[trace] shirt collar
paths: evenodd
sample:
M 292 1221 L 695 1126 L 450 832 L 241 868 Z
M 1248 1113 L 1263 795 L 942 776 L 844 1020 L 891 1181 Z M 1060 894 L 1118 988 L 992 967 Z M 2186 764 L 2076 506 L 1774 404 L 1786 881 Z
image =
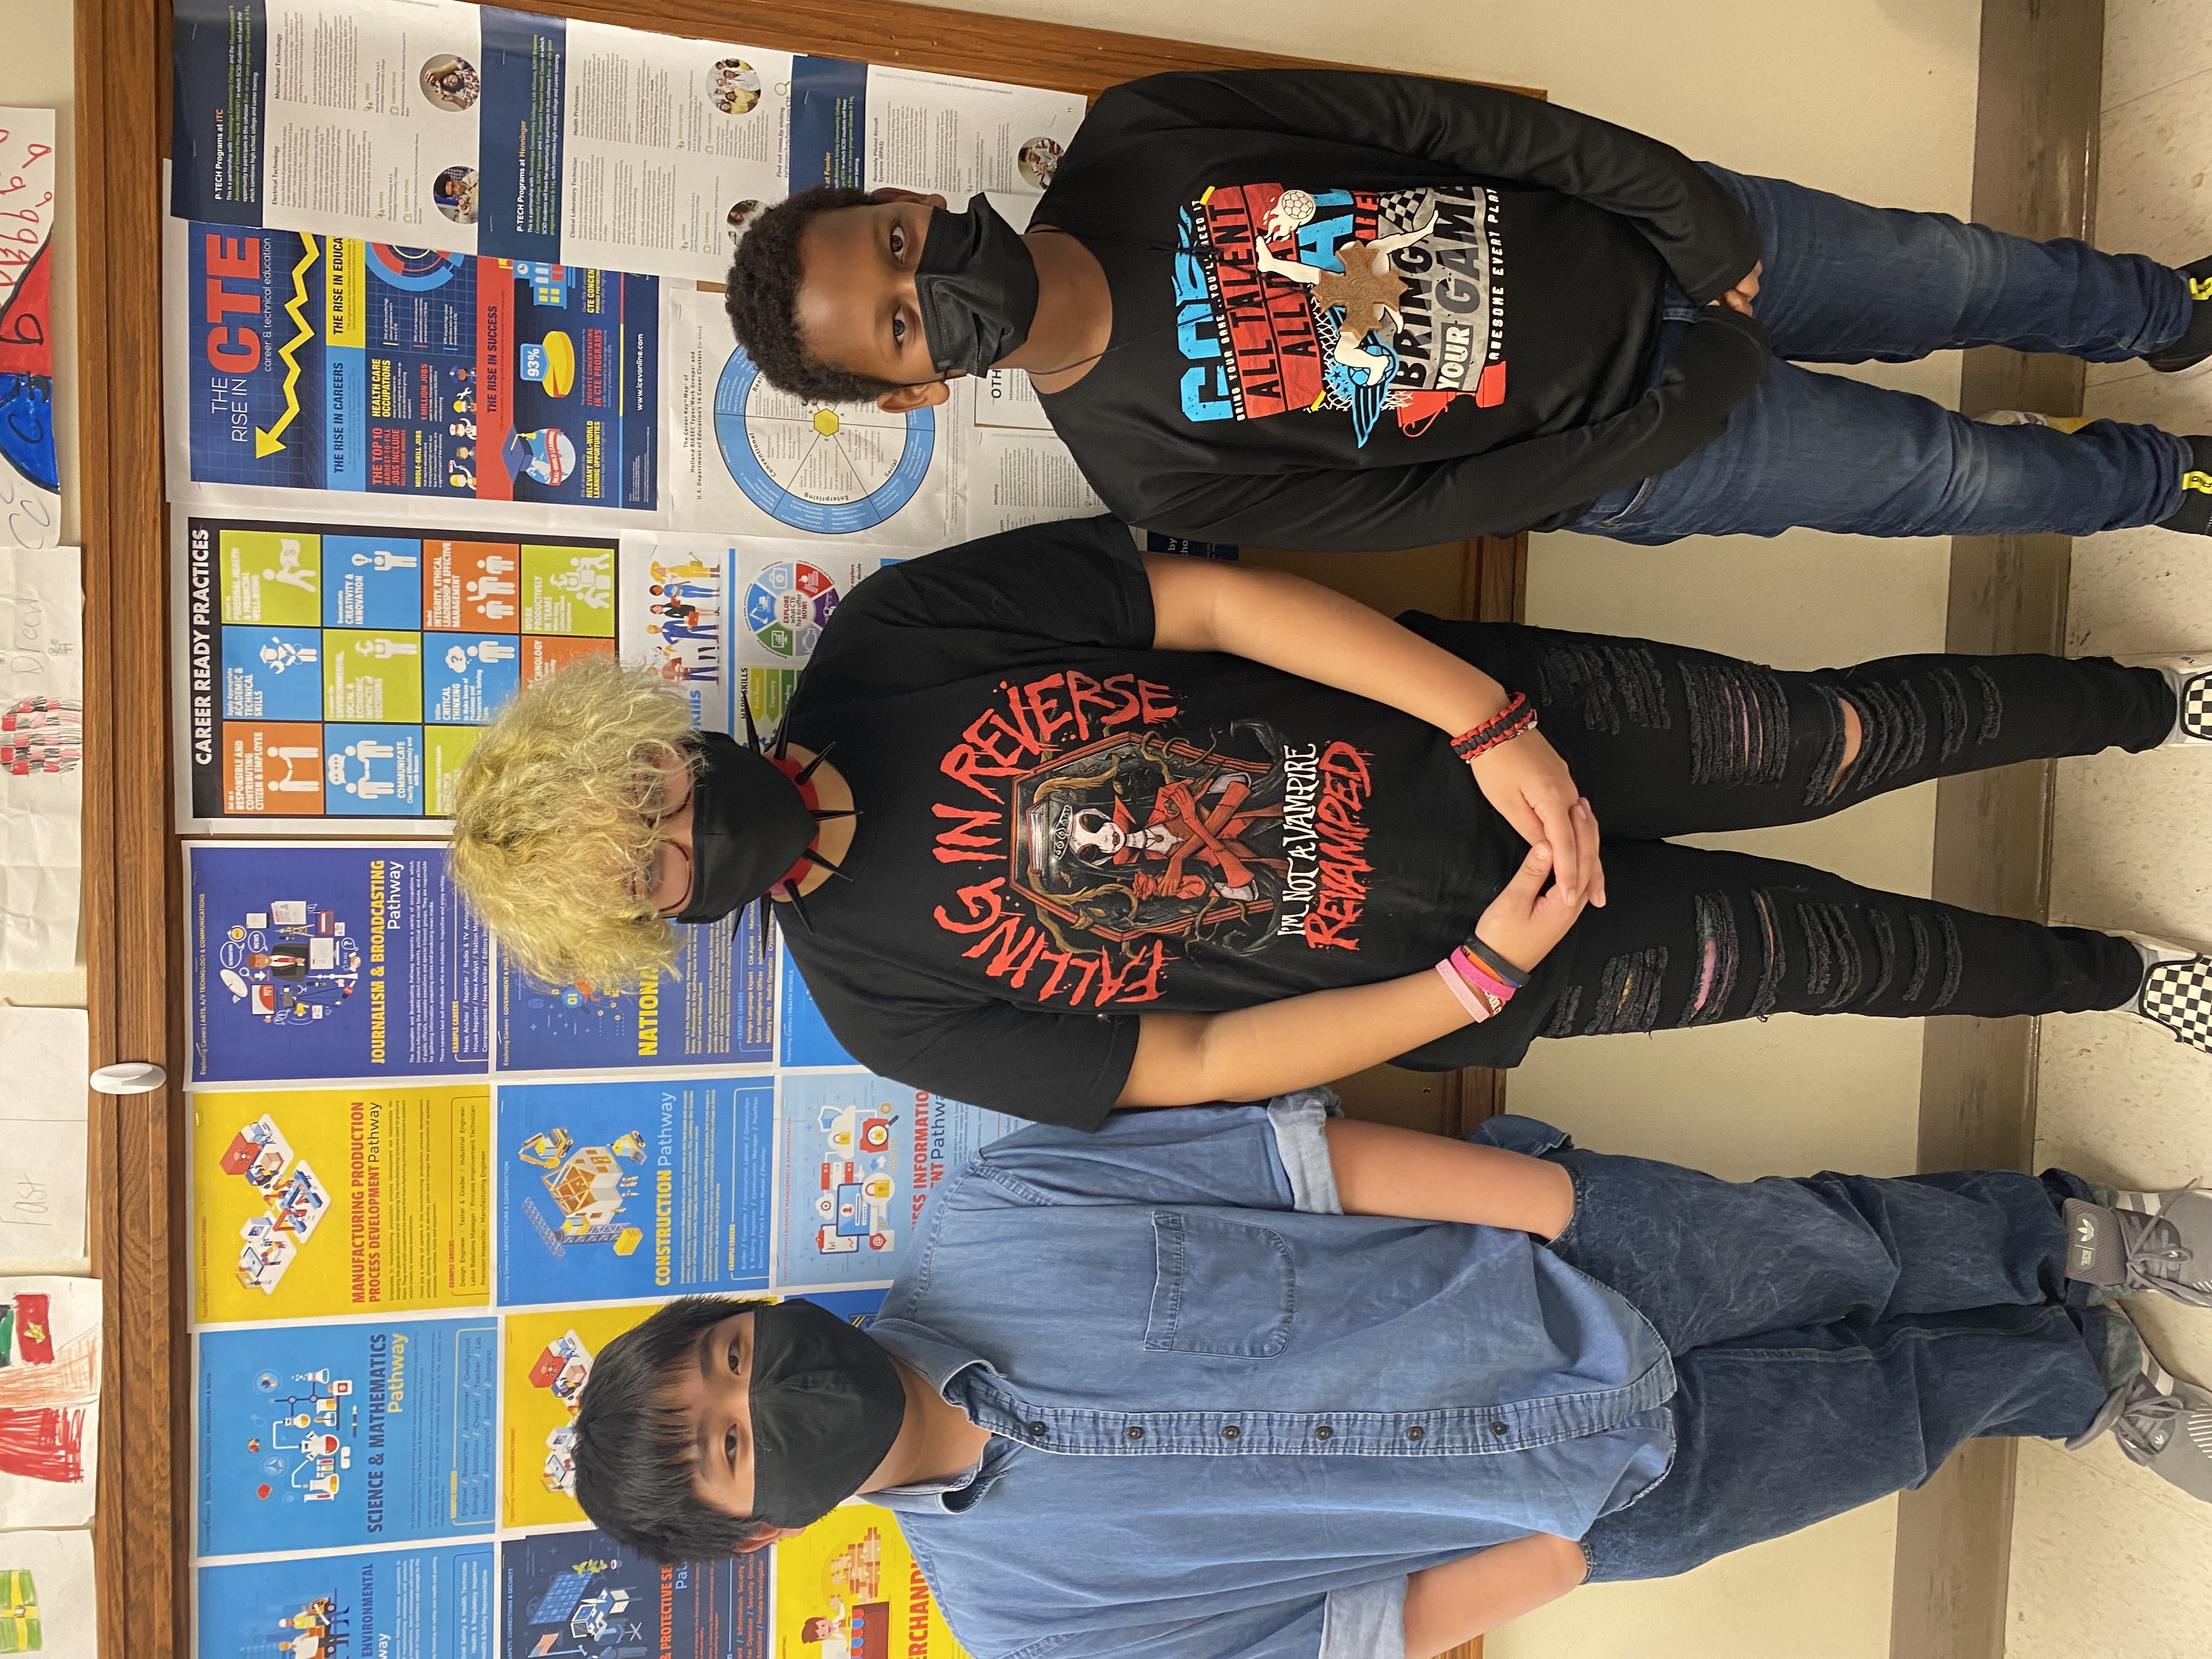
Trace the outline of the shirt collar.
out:
M 995 1369 L 975 1352 L 930 1329 L 909 1321 L 878 1317 L 866 1327 L 868 1334 L 921 1376 L 939 1395 L 973 1416 L 961 1383 L 967 1374 L 976 1371 L 996 1376 Z M 1020 1447 L 994 1435 L 976 1462 L 951 1479 L 912 1483 L 859 1495 L 846 1501 L 873 1504 L 896 1511 L 963 1512 L 980 1500 Z

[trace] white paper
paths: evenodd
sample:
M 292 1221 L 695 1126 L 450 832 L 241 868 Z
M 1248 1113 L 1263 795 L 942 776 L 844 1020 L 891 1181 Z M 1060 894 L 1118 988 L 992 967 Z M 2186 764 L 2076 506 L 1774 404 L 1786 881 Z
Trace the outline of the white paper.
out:
M 567 26 L 562 256 L 568 263 L 721 281 L 727 271 L 737 232 L 753 212 L 787 194 L 790 54 L 572 21 Z
M 35 1652 L 43 1659 L 97 1659 L 97 1603 L 94 1593 L 94 1561 L 89 1532 L 21 1530 L 0 1534 L 0 1584 L 13 1586 L 0 1604 L 0 1632 L 12 1626 L 21 1632 L 13 1652 Z M 25 1639 L 35 1632 L 35 1643 Z
M 1101 514 L 1108 509 L 1085 479 L 1065 444 L 1051 433 L 979 427 L 969 485 L 969 538 L 975 538 L 1030 525 Z
M 866 90 L 869 135 L 865 173 L 871 187 L 894 186 L 945 195 L 956 209 L 978 191 L 1036 196 L 1048 186 L 1061 155 L 1086 112 L 1081 95 L 872 65 Z
M 732 341 L 720 295 L 669 286 L 663 287 L 661 501 L 672 527 L 727 536 L 763 536 L 931 549 L 963 538 L 966 452 L 972 434 L 971 389 L 964 380 L 954 382 L 950 403 L 907 414 L 887 414 L 872 405 L 822 405 L 789 398 L 768 386 Z
M 0 682 L 0 970 L 66 971 L 76 963 L 80 890 L 82 720 L 82 611 L 77 549 L 40 550 L 0 548 L 0 641 L 6 647 L 4 682 Z
M 86 1252 L 88 1016 L 82 1009 L 0 1006 L 0 1066 L 8 1085 L 0 1093 L 0 1267 L 82 1258 Z
M 400 243 L 410 228 L 434 233 L 414 240 L 453 252 L 473 252 L 477 241 L 480 35 L 476 7 L 453 3 L 392 5 L 371 0 L 289 0 L 269 9 L 263 179 L 268 223 L 309 232 Z
M 0 1367 L 0 1528 L 81 1526 L 92 1519 L 96 1479 L 101 1328 L 101 1285 L 96 1279 L 40 1276 L 0 1279 L 0 1321 L 4 1321 L 7 1364 Z
M 980 380 L 975 393 L 975 421 L 978 427 L 989 426 L 1049 431 L 1052 424 L 1025 371 L 994 368 Z
M 54 278 L 51 231 L 58 209 L 54 112 L 45 109 L 0 108 L 0 544 L 46 550 L 61 540 L 61 512 L 53 425 L 51 297 Z

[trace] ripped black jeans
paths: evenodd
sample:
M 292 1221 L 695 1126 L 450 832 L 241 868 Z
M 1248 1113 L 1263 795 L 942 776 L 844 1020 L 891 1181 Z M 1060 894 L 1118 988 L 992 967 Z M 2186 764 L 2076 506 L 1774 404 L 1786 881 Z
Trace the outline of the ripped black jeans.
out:
M 1788 673 L 1683 647 L 1510 625 L 1450 622 L 1414 614 L 1400 620 L 1536 703 L 1543 732 L 1569 765 L 1601 825 L 1608 905 L 1586 910 L 1540 976 L 1551 999 L 1534 1029 L 1550 1037 L 1696 1026 L 1778 1012 L 2002 1016 L 2124 1006 L 2140 988 L 2142 960 L 2127 940 L 2081 928 L 2052 927 L 1872 890 L 1802 865 L 1671 844 L 1663 836 L 1805 822 L 1921 781 L 2039 758 L 2157 746 L 2173 727 L 2176 702 L 2162 675 L 2096 658 L 1926 655 L 1894 657 L 1842 669 Z M 1859 717 L 1861 746 L 1845 767 L 1844 702 Z

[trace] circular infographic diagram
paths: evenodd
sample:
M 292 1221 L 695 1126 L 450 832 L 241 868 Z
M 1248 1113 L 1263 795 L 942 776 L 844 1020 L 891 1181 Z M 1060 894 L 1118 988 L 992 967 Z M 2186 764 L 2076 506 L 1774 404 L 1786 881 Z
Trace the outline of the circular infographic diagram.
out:
M 831 577 L 814 564 L 794 559 L 763 568 L 749 586 L 744 600 L 747 625 L 766 649 L 782 658 L 803 658 L 811 654 L 822 630 L 842 598 Z
M 726 362 L 714 394 L 714 424 L 718 446 L 729 474 L 746 497 L 770 517 L 795 529 L 822 535 L 852 534 L 872 529 L 895 516 L 921 489 L 933 453 L 936 422 L 930 408 L 890 414 L 867 405 L 819 405 L 788 397 L 763 381 L 746 353 L 736 349 Z

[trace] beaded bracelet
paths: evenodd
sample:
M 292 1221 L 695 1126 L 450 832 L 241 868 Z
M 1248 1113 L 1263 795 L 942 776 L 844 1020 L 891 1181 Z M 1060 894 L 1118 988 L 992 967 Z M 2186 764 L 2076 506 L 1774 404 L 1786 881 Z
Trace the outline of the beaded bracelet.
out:
M 1537 711 L 1528 704 L 1524 694 L 1515 692 L 1499 713 L 1451 740 L 1452 751 L 1463 761 L 1471 762 L 1483 753 L 1537 726 Z

